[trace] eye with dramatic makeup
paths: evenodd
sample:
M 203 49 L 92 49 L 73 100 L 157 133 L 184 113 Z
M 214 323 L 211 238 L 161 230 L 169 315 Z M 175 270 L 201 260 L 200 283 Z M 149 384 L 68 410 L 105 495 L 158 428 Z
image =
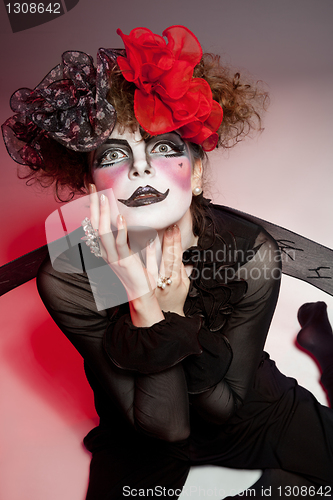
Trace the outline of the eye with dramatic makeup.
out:
M 101 154 L 99 158 L 96 159 L 95 163 L 95 167 L 98 168 L 109 167 L 114 165 L 124 160 L 129 158 L 129 155 L 124 150 L 117 148 L 118 149 L 113 148 L 112 149 L 108 149 Z
M 167 158 L 180 156 L 184 155 L 185 151 L 185 143 L 177 144 L 173 141 L 167 140 L 160 140 L 153 145 L 149 152 L 150 155 L 155 156 L 155 155 L 167 157 Z

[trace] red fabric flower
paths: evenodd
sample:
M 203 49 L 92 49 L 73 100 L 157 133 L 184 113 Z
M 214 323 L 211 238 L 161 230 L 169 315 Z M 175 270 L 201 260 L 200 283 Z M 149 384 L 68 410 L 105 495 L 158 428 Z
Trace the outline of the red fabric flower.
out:
M 137 28 L 131 31 L 128 36 L 117 30 L 125 45 L 127 58 L 119 56 L 117 61 L 125 79 L 134 83 L 137 87 L 134 97 L 134 112 L 139 123 L 151 136 L 178 130 L 183 138 L 189 141 L 201 144 L 204 150 L 209 151 L 215 148 L 218 140 L 217 130 L 221 124 L 223 114 L 221 106 L 212 98 L 212 94 L 209 84 L 202 78 L 193 78 L 194 67 L 200 62 L 202 55 L 202 49 L 197 39 L 192 32 L 182 26 L 173 26 L 168 28 L 163 32 L 163 36 L 167 38 L 168 44 L 163 37 L 152 33 L 148 28 Z

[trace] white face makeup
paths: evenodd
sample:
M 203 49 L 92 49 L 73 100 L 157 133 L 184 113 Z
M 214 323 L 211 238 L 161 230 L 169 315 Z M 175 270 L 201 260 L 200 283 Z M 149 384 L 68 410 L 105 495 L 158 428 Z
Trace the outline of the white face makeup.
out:
M 189 209 L 192 197 L 192 167 L 188 147 L 176 132 L 172 132 L 153 137 L 148 140 L 143 140 L 139 131 L 134 133 L 127 129 L 120 135 L 117 125 L 107 142 L 96 150 L 92 175 L 98 191 L 112 189 L 117 202 L 119 212 L 125 217 L 128 226 L 148 226 L 157 230 L 162 230 L 173 224 L 178 223 L 185 217 L 189 217 Z M 116 216 L 111 215 L 112 223 L 115 224 Z

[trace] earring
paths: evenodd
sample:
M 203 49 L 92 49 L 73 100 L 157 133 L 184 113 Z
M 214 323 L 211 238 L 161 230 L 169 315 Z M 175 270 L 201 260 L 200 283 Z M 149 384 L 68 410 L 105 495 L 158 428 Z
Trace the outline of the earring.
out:
M 192 192 L 194 196 L 198 196 L 199 195 L 203 193 L 201 192 L 203 192 L 201 187 L 195 187 Z

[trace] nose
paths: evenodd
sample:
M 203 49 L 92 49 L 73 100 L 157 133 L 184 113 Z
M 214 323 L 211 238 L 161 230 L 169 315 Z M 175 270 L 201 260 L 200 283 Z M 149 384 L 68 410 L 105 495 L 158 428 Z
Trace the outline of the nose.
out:
M 134 179 L 140 177 L 146 177 L 146 176 L 150 177 L 154 175 L 154 170 L 152 166 L 148 163 L 146 155 L 145 145 L 144 140 L 134 148 L 132 146 L 133 157 L 133 161 L 132 166 L 129 173 L 129 178 Z

